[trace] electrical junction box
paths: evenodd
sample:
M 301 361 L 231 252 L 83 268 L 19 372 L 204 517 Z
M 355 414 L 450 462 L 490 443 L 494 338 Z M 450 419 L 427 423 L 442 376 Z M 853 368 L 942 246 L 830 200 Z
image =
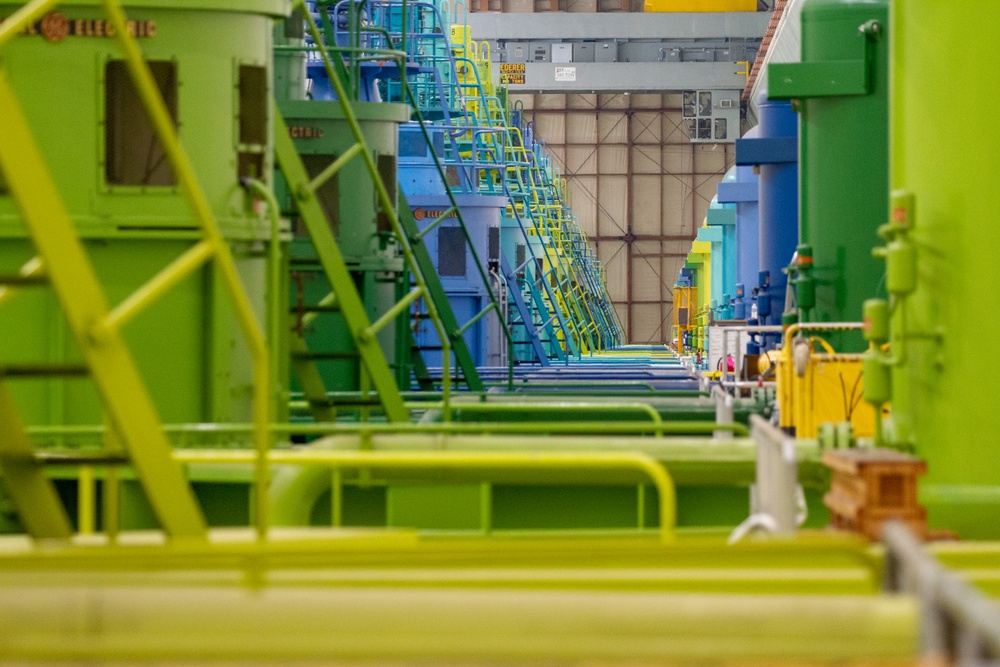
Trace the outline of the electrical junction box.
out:
M 592 42 L 578 42 L 572 44 L 572 58 L 573 62 L 595 62 L 595 44 Z
M 506 47 L 506 62 L 515 63 L 523 63 L 528 61 L 529 51 L 529 43 L 525 42 L 507 42 Z
M 595 43 L 595 62 L 617 62 L 618 56 L 618 43 L 613 41 L 611 42 L 599 42 Z
M 528 62 L 549 62 L 551 59 L 551 43 L 547 42 L 533 42 L 535 41 L 529 43 L 529 47 Z
M 551 57 L 553 63 L 568 63 L 573 61 L 573 45 L 570 43 L 554 43 L 551 47 Z

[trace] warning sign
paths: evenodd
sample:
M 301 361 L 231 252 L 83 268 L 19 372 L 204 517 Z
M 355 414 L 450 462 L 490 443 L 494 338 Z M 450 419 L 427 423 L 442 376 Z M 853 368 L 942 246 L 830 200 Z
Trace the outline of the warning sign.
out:
M 500 84 L 525 84 L 525 77 L 526 65 L 523 63 L 500 63 Z

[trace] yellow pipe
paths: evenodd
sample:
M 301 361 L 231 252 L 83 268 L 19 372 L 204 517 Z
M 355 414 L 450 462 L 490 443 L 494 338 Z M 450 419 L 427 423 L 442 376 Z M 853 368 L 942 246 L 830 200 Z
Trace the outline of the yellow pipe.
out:
M 0 659 L 7 663 L 109 662 L 183 664 L 216 661 L 233 663 L 380 664 L 816 664 L 917 664 L 918 602 L 911 596 L 859 596 L 698 594 L 626 589 L 636 573 L 608 567 L 605 590 L 580 589 L 578 568 L 525 567 L 470 566 L 415 570 L 363 562 L 365 551 L 359 551 L 359 565 L 314 572 L 306 568 L 233 574 L 234 584 L 217 583 L 226 572 L 211 577 L 147 575 L 146 580 L 119 584 L 123 578 L 101 573 L 60 579 L 59 585 L 36 576 L 3 586 L 0 607 L 4 622 Z M 558 574 L 569 581 L 545 582 Z
M 270 464 L 321 465 L 336 469 L 353 468 L 428 471 L 443 473 L 458 470 L 493 472 L 514 470 L 531 471 L 547 469 L 570 471 L 588 470 L 593 471 L 629 470 L 639 472 L 649 479 L 657 489 L 660 504 L 659 511 L 661 539 L 666 542 L 673 540 L 676 521 L 676 493 L 673 479 L 662 465 L 648 455 L 635 452 L 462 452 L 436 451 L 402 452 L 368 451 L 337 451 L 308 449 L 268 451 L 267 458 Z M 250 464 L 256 462 L 256 454 L 248 450 L 175 450 L 173 454 L 175 460 L 182 463 Z
M 863 323 L 857 322 L 832 322 L 808 323 L 793 323 L 786 328 L 783 334 L 783 347 L 787 349 L 790 345 L 792 338 L 801 331 L 838 331 L 859 330 L 864 328 Z

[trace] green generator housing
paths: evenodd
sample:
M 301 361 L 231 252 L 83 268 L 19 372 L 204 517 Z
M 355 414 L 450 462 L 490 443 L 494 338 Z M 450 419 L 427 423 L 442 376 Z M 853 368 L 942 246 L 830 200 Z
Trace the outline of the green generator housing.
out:
M 5 68 L 42 153 L 111 303 L 117 304 L 201 238 L 193 214 L 148 120 L 100 2 L 75 2 L 48 13 L 5 48 Z M 208 0 L 193 8 L 168 7 L 166 2 L 128 1 L 125 12 L 225 239 L 230 243 L 236 265 L 259 318 L 263 323 L 267 294 L 266 255 L 271 223 L 239 183 L 243 176 L 271 182 L 273 167 L 272 121 L 269 102 L 272 74 L 272 34 L 274 18 L 288 13 L 284 0 L 246 2 Z M 162 419 L 165 423 L 250 421 L 251 362 L 220 280 L 210 263 L 194 273 L 129 323 L 123 332 Z M 72 363 L 80 358 L 54 296 L 47 290 L 28 290 L 6 303 L 5 320 L 16 324 L 0 329 L 4 363 Z M 100 400 L 89 379 L 31 379 L 11 385 L 24 418 L 31 425 L 102 424 Z M 0 192 L 0 268 L 13 274 L 34 254 L 13 199 Z M 10 15 L 19 5 L 0 6 L 0 16 Z

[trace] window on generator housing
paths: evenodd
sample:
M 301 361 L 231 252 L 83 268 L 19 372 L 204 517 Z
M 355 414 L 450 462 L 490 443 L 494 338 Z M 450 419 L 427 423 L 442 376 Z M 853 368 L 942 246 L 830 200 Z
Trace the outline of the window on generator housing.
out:
M 395 154 L 379 154 L 376 161 L 378 173 L 388 193 L 389 199 L 395 205 L 398 199 L 397 186 L 397 160 Z M 389 216 L 383 207 L 376 191 L 376 230 L 381 233 L 393 231 L 392 224 Z
M 238 156 L 238 178 L 262 178 L 265 164 L 264 156 L 267 140 L 267 107 L 268 93 L 266 68 L 261 66 L 241 65 L 239 69 L 238 94 L 238 117 L 239 121 L 238 134 L 239 149 Z
M 109 61 L 105 67 L 105 176 L 108 186 L 176 186 L 176 177 L 151 123 L 124 61 Z M 176 63 L 169 61 L 146 61 L 176 130 L 178 123 L 178 75 Z

